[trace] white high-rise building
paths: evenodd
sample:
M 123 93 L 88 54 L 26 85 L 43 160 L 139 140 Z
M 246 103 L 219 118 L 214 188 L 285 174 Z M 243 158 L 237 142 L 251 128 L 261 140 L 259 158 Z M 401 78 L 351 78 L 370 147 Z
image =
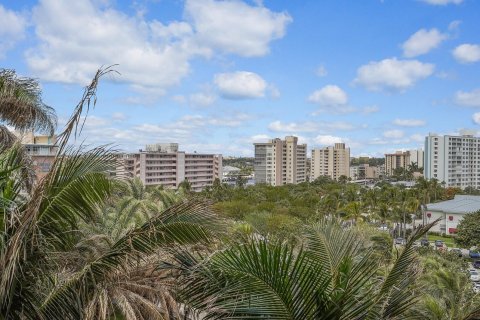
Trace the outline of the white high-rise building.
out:
M 342 176 L 350 177 L 350 149 L 346 147 L 344 143 L 337 143 L 333 146 L 322 148 L 312 149 L 311 172 L 311 179 L 312 181 L 321 176 L 327 176 L 335 180 Z
M 307 148 L 306 144 L 298 144 L 298 138 L 293 136 L 288 136 L 283 140 L 276 138 L 264 143 L 254 143 L 255 151 L 255 157 L 254 166 L 256 183 L 265 183 L 270 185 L 277 186 L 288 184 L 295 184 L 306 181 L 306 154 Z
M 429 134 L 425 140 L 425 153 L 424 174 L 426 179 L 436 179 L 441 182 L 445 182 L 445 185 L 449 187 L 458 187 L 463 188 L 467 187 L 480 188 L 480 138 L 466 133 L 459 136 L 451 136 L 449 135 L 441 136 L 434 134 Z

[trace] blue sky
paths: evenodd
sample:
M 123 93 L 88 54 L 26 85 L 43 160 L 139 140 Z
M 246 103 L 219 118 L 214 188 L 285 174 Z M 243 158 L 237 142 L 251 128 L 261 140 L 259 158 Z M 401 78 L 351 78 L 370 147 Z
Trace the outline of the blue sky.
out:
M 352 155 L 380 156 L 386 152 L 423 146 L 424 137 L 430 132 L 445 134 L 458 133 L 461 129 L 480 130 L 480 2 L 473 0 L 326 0 L 322 1 L 158 0 L 129 1 L 111 0 L 77 0 L 6 1 L 0 0 L 0 67 L 16 69 L 21 75 L 38 77 L 42 85 L 45 101 L 57 110 L 61 124 L 68 117 L 82 93 L 82 89 L 100 66 L 116 64 L 120 75 L 107 76 L 99 87 L 97 107 L 90 115 L 81 139 L 90 144 L 113 143 L 123 150 L 133 151 L 154 142 L 178 142 L 185 151 L 213 152 L 239 156 L 253 154 L 253 142 L 295 134 L 311 148 L 343 141 L 352 148 Z

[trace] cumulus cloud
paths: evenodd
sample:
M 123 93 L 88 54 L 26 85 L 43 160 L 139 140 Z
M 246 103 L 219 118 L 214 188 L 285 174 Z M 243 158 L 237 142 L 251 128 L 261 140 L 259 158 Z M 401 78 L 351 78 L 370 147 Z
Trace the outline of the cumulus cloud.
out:
M 225 51 L 244 56 L 260 56 L 268 53 L 270 41 L 283 37 L 290 18 L 288 14 L 274 12 L 262 6 L 256 6 L 237 1 L 186 0 L 184 11 L 185 21 L 173 21 L 165 23 L 155 20 L 146 20 L 143 15 L 130 16 L 117 10 L 110 3 L 99 5 L 95 0 L 81 0 L 70 2 L 51 0 L 42 0 L 33 10 L 32 19 L 39 44 L 27 51 L 26 58 L 28 65 L 37 76 L 44 80 L 69 83 L 87 83 L 100 65 L 120 64 L 117 68 L 121 75 L 113 80 L 127 83 L 143 94 L 162 96 L 169 87 L 179 84 L 191 71 L 190 61 L 197 57 L 208 57 Z M 251 18 L 255 22 L 245 23 Z
M 478 113 L 474 113 L 472 117 L 472 118 L 474 122 L 474 123 L 479 124 L 480 124 L 480 112 L 476 112 Z
M 421 143 L 425 141 L 425 135 L 419 134 L 414 134 L 410 136 L 410 139 L 415 142 L 419 142 Z
M 243 99 L 260 98 L 265 96 L 265 91 L 268 85 L 266 81 L 256 73 L 243 71 L 239 71 L 231 73 L 223 73 L 215 75 L 214 82 L 221 96 L 227 99 Z
M 7 51 L 13 48 L 18 41 L 23 39 L 25 35 L 26 22 L 25 18 L 21 15 L 13 11 L 9 10 L 5 8 L 0 4 L 0 59 L 4 57 Z
M 473 107 L 480 107 L 480 88 L 476 89 L 469 92 L 461 91 L 456 92 L 454 100 L 456 104 L 464 106 Z
M 472 44 L 463 44 L 461 45 L 456 47 L 453 51 L 453 55 L 456 60 L 462 63 L 472 63 L 480 61 L 480 45 Z
M 464 1 L 462 0 L 419 0 L 421 1 L 428 4 L 432 5 L 436 5 L 443 6 L 450 4 L 457 4 L 457 5 L 462 3 Z
M 270 123 L 268 127 L 271 131 L 288 133 L 307 132 L 322 132 L 337 131 L 339 130 L 344 131 L 348 131 L 353 130 L 358 128 L 350 123 L 341 121 L 335 122 L 315 122 L 311 121 L 301 122 L 295 122 L 285 123 L 281 121 L 275 121 Z
M 396 138 L 394 139 L 402 138 L 404 136 L 404 132 L 402 130 L 395 129 L 391 130 L 388 130 L 382 133 L 385 138 Z
M 417 60 L 399 60 L 396 58 L 391 58 L 380 61 L 374 61 L 357 69 L 357 77 L 353 82 L 360 85 L 371 91 L 380 91 L 384 89 L 398 91 L 403 91 L 414 85 L 418 81 L 426 78 L 433 74 L 435 68 L 433 64 L 427 63 L 423 63 Z
M 325 107 L 329 106 L 333 106 L 346 105 L 348 102 L 348 97 L 346 93 L 339 87 L 335 85 L 327 85 L 322 88 L 315 91 L 308 97 L 308 101 Z
M 216 99 L 217 99 L 216 95 L 215 95 L 211 93 L 200 92 L 192 94 L 189 97 L 189 101 L 191 105 L 196 106 L 203 107 L 207 107 L 215 103 Z
M 251 6 L 241 1 L 190 0 L 186 0 L 185 13 L 187 17 L 192 23 L 197 35 L 197 41 L 208 46 L 228 53 L 232 53 L 247 57 L 258 56 L 263 56 L 269 52 L 269 43 L 275 39 L 281 38 L 285 35 L 286 27 L 293 19 L 285 12 L 273 12 L 263 6 Z
M 332 145 L 336 143 L 340 143 L 344 140 L 340 137 L 329 135 L 319 135 L 314 138 L 314 142 L 315 144 L 324 145 Z
M 280 121 L 275 121 L 271 123 L 270 123 L 268 127 L 269 130 L 277 132 L 286 132 L 290 133 L 299 132 L 313 132 L 318 131 L 319 127 L 319 123 L 309 122 L 297 123 L 293 122 L 289 123 L 283 123 Z
M 400 126 L 409 127 L 416 127 L 423 126 L 427 123 L 423 120 L 417 119 L 395 119 L 393 122 L 393 124 Z
M 418 56 L 429 52 L 433 49 L 438 47 L 441 43 L 449 37 L 445 34 L 443 34 L 434 28 L 430 29 L 431 30 L 421 29 L 415 33 L 402 45 L 403 51 L 404 56 L 409 58 Z
M 365 114 L 375 113 L 379 111 L 380 110 L 378 106 L 367 106 L 362 109 L 362 112 Z

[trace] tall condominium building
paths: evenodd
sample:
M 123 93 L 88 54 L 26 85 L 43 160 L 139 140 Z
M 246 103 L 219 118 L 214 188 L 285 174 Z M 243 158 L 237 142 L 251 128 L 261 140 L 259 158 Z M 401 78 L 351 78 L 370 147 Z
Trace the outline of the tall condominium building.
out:
M 168 188 L 178 188 L 179 184 L 187 179 L 190 184 L 193 191 L 200 191 L 206 187 L 211 186 L 216 179 L 222 179 L 222 155 L 214 154 L 186 153 L 182 151 L 178 151 L 178 144 L 156 144 L 147 146 L 145 151 L 141 150 L 137 153 L 119 155 L 119 163 L 116 170 L 117 175 L 124 175 L 140 178 L 144 185 L 162 185 Z
M 410 156 L 410 162 L 406 164 L 409 165 L 415 163 L 416 163 L 419 168 L 425 167 L 424 166 L 424 150 L 420 149 L 415 149 L 417 150 L 409 150 Z
M 298 138 L 293 136 L 288 136 L 283 140 L 277 138 L 265 143 L 254 143 L 255 151 L 255 157 L 254 166 L 256 183 L 265 183 L 270 185 L 277 186 L 288 184 L 295 184 L 306 181 L 306 160 L 307 144 L 298 144 Z
M 17 134 L 28 155 L 31 157 L 33 163 L 34 169 L 37 179 L 41 179 L 49 172 L 59 148 L 56 145 L 56 136 L 39 135 L 37 136 L 32 132 L 27 132 L 29 133 Z
M 333 146 L 322 148 L 312 149 L 311 172 L 311 181 L 321 176 L 327 176 L 335 180 L 342 176 L 350 177 L 350 149 L 346 147 L 344 143 L 337 143 Z
M 441 182 L 445 182 L 446 186 L 457 187 L 463 188 L 467 187 L 480 188 L 480 138 L 466 133 L 460 136 L 453 136 L 447 135 L 441 136 L 434 134 L 429 134 L 425 140 L 425 159 L 424 170 L 425 178 L 430 179 L 435 178 Z
M 400 168 L 408 169 L 406 168 L 413 163 L 416 163 L 418 167 L 424 167 L 424 152 L 421 148 L 416 150 L 400 151 L 396 151 L 395 153 L 389 154 L 385 154 L 385 173 L 388 177 L 394 174 L 395 169 Z

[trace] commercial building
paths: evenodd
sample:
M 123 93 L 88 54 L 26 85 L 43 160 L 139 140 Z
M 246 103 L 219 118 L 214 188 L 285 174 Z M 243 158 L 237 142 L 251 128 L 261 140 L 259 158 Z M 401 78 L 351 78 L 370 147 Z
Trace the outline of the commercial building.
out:
M 255 153 L 254 167 L 255 175 L 255 183 L 265 183 L 270 185 L 277 186 L 288 184 L 295 184 L 306 181 L 306 160 L 307 144 L 298 144 L 298 138 L 293 136 L 287 136 L 284 141 L 278 138 L 270 140 L 265 143 L 254 143 Z
M 322 148 L 312 149 L 311 172 L 311 179 L 312 181 L 321 176 L 327 176 L 335 180 L 342 176 L 350 177 L 350 149 L 346 147 L 344 143 L 337 143 L 333 146 Z
M 414 163 L 420 168 L 424 166 L 424 152 L 421 148 L 416 150 L 400 151 L 389 154 L 385 154 L 385 174 L 388 176 L 392 176 L 397 168 L 409 169 L 407 168 Z
M 37 179 L 43 178 L 50 170 L 58 151 L 58 147 L 56 145 L 56 136 L 38 135 L 37 136 L 32 132 L 21 134 L 17 134 L 28 155 L 30 156 L 32 160 L 33 166 Z
M 434 134 L 427 136 L 425 140 L 425 156 L 424 173 L 426 179 L 436 179 L 441 182 L 445 182 L 446 187 L 456 187 L 465 188 L 467 187 L 480 188 L 480 138 L 467 133 L 460 136 L 455 136 L 447 135 L 441 136 Z
M 118 155 L 119 163 L 116 171 L 117 175 L 121 175 L 140 178 L 144 185 L 162 185 L 168 188 L 178 188 L 181 182 L 188 180 L 193 191 L 200 191 L 206 187 L 211 186 L 216 179 L 222 179 L 222 155 L 216 154 L 187 153 L 182 151 L 178 151 L 178 144 L 156 144 L 147 146 L 145 151 L 141 150 L 137 153 Z
M 472 213 L 480 210 L 480 196 L 464 195 L 455 195 L 455 199 L 429 204 L 427 204 L 424 214 L 424 222 L 429 223 L 434 221 L 440 219 L 439 223 L 438 223 L 432 227 L 431 231 L 443 233 L 449 235 L 456 233 L 458 224 L 463 218 L 464 214 Z

